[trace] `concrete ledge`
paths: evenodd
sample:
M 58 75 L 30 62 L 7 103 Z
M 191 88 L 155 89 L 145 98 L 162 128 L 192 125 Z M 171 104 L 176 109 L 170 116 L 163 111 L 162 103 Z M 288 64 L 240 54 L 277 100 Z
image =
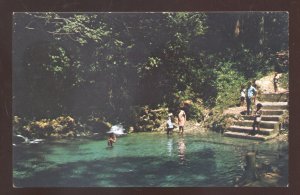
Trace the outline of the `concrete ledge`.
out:
M 282 110 L 278 109 L 280 110 L 276 109 L 272 109 L 274 110 L 268 109 L 270 110 L 266 109 L 263 109 L 262 111 L 264 116 L 265 115 L 281 115 L 285 113 L 287 111 L 280 109 Z
M 253 135 L 253 136 L 246 133 L 231 132 L 229 131 L 223 134 L 224 136 L 237 138 L 246 139 L 254 140 L 265 141 L 276 137 L 278 135 L 276 134 L 275 134 L 267 136 L 256 134 L 258 135 Z
M 277 110 L 288 109 L 288 103 L 286 102 L 260 102 L 263 106 L 263 110 L 267 109 L 271 109 L 275 110 L 275 109 Z
M 280 121 L 281 117 L 281 115 L 262 115 L 262 121 Z M 242 117 L 244 118 L 242 119 L 247 120 L 252 120 L 253 122 L 254 118 L 255 117 L 248 115 L 246 115 Z
M 231 126 L 226 130 L 233 132 L 240 133 L 244 133 L 248 134 L 254 129 L 251 127 L 241 126 L 233 125 L 235 126 Z M 273 129 L 264 128 L 260 128 L 260 131 L 257 131 L 258 134 L 263 135 L 270 135 L 276 133 L 277 131 Z
M 261 101 L 279 102 L 283 102 L 288 101 L 289 96 L 288 95 L 287 93 L 269 93 L 267 94 L 262 94 L 258 96 L 258 99 Z
M 279 122 L 277 121 L 263 121 L 263 119 L 260 123 L 260 127 L 263 128 L 273 129 L 278 130 L 279 126 Z M 241 126 L 252 127 L 253 123 L 253 120 L 243 120 L 239 121 L 236 121 L 234 124 L 237 126 Z

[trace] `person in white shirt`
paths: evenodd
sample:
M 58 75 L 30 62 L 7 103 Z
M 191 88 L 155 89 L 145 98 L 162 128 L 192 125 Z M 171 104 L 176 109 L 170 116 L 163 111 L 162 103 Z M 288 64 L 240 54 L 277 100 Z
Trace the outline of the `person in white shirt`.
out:
M 240 91 L 240 106 L 244 106 L 245 102 L 246 94 L 246 90 L 244 86 L 245 85 L 242 85 Z
M 167 134 L 171 134 L 170 133 L 174 128 L 174 124 L 173 126 L 172 119 L 171 118 L 173 114 L 171 112 L 169 115 L 168 113 L 167 127 Z
M 246 95 L 247 111 L 247 115 L 249 115 L 251 111 L 252 114 L 252 107 L 251 109 L 252 100 L 255 96 L 257 92 L 257 89 L 254 87 L 253 87 L 251 82 L 248 82 L 248 86 Z

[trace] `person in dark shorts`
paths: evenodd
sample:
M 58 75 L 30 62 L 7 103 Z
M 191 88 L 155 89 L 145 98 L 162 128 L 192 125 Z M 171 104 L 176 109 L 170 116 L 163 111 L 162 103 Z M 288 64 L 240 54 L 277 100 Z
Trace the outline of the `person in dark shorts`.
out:
M 252 82 L 248 82 L 248 84 L 246 94 L 247 111 L 247 115 L 250 115 L 252 112 L 252 102 L 257 92 L 256 87 L 255 89 L 252 85 Z
M 249 134 L 254 135 L 256 134 L 255 126 L 256 128 L 257 126 L 257 131 L 260 131 L 260 125 L 262 112 L 261 108 L 264 106 L 260 103 L 258 103 L 256 107 L 257 107 L 257 111 L 256 109 L 254 116 L 253 129 L 251 133 Z

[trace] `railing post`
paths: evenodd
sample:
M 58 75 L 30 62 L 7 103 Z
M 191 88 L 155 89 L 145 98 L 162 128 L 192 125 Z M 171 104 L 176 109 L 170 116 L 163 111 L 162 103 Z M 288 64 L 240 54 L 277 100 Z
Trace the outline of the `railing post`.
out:
M 248 152 L 246 155 L 246 164 L 245 168 L 246 172 L 246 176 L 245 174 L 246 179 L 253 180 L 257 178 L 256 169 L 256 156 L 255 152 Z

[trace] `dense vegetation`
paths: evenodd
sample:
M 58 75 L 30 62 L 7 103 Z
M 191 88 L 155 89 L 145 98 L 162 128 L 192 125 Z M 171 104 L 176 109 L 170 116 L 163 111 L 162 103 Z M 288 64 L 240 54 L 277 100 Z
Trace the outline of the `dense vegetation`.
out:
M 121 122 L 129 125 L 135 123 L 142 108 L 146 107 L 151 109 L 168 108 L 175 113 L 179 105 L 184 101 L 189 101 L 189 117 L 198 119 L 202 117 L 204 108 L 223 108 L 237 104 L 240 86 L 250 80 L 255 79 L 272 71 L 288 73 L 288 14 L 284 12 L 238 12 L 234 13 L 90 13 L 14 13 L 13 53 L 14 57 L 13 78 L 13 114 L 29 120 L 53 119 L 63 115 L 71 116 L 77 120 L 87 121 L 91 118 L 96 118 L 113 123 Z

